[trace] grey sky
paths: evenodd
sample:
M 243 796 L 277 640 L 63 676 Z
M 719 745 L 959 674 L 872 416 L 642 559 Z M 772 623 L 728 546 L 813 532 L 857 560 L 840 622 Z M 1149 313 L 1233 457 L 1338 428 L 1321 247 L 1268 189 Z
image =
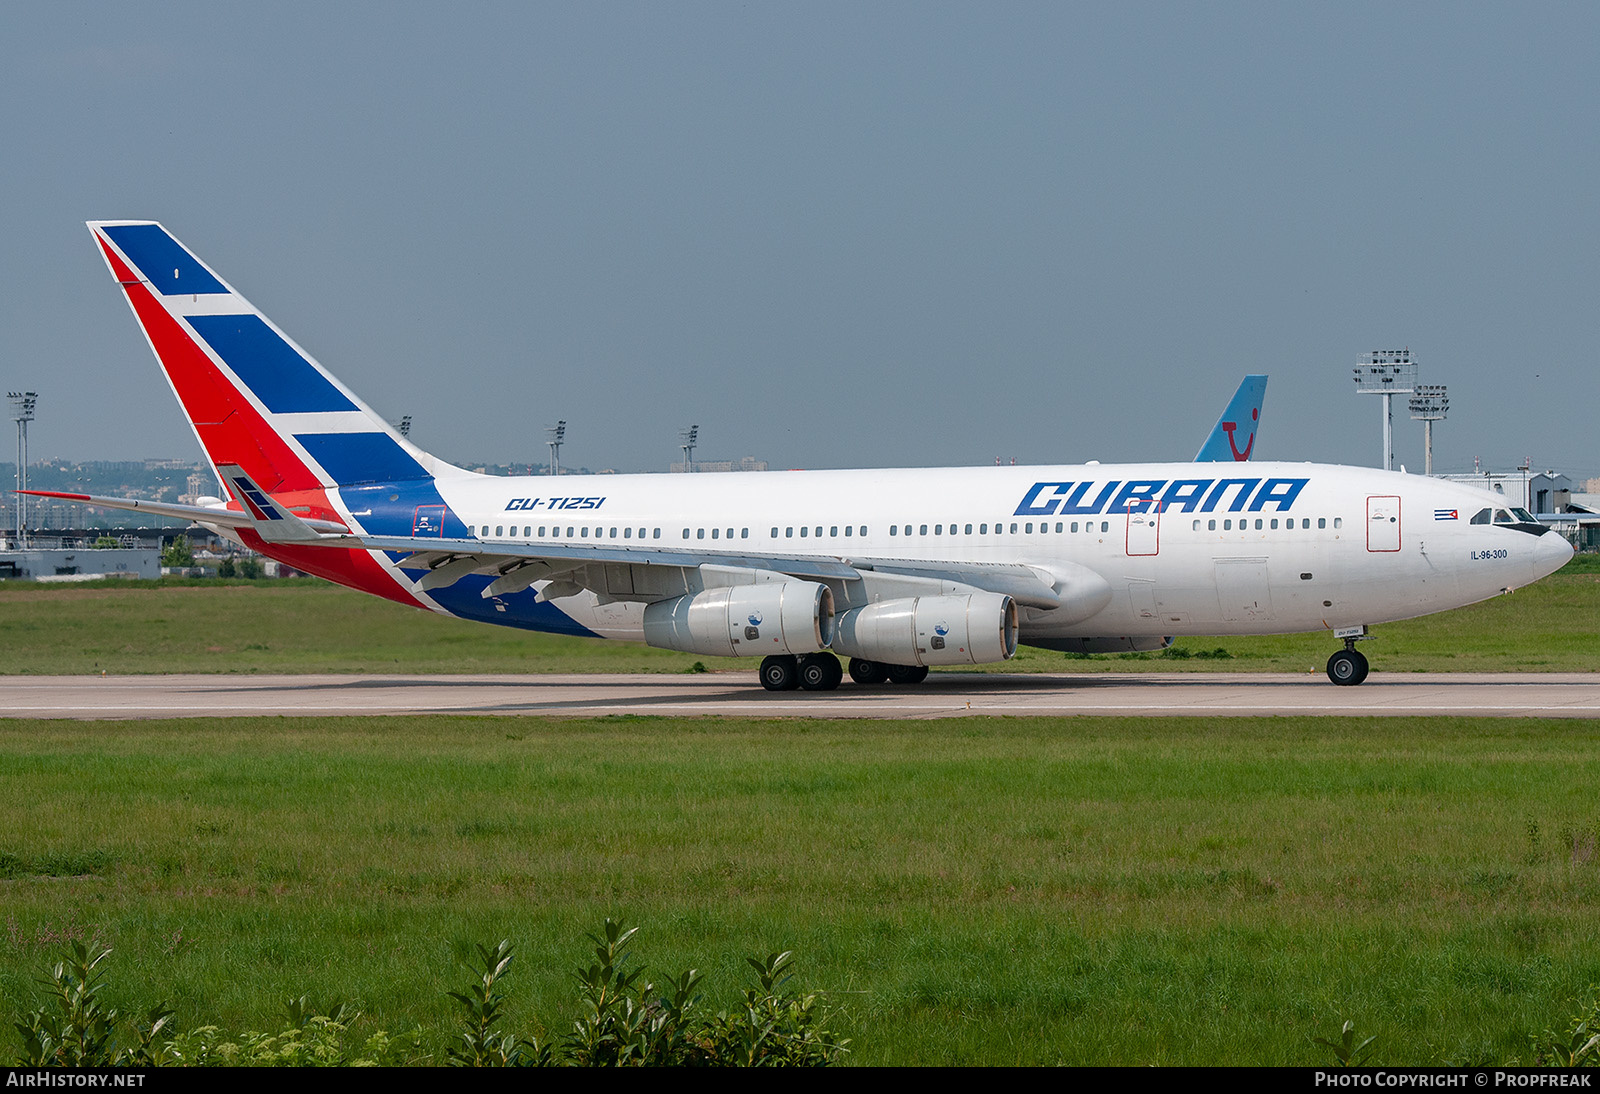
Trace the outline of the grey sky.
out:
M 1189 458 L 1244 372 L 1271 375 L 1259 457 L 1376 464 L 1380 436 L 1377 400 L 1355 395 L 1350 370 L 1362 350 L 1410 346 L 1427 382 L 1449 384 L 1453 410 L 1434 440 L 1440 470 L 1521 462 L 1598 476 L 1596 338 L 1600 324 L 1600 8 L 1592 4 L 404 4 L 6 4 L 0 7 L 0 191 L 8 224 L 0 308 L 0 384 L 42 393 L 31 453 L 89 460 L 199 453 L 82 221 L 157 218 L 383 414 L 415 416 L 414 440 L 448 459 L 542 460 L 544 423 L 570 421 L 564 463 L 662 470 L 677 454 L 677 429 L 699 422 L 702 458 L 760 455 L 776 468 Z M 1421 470 L 1421 426 L 1400 416 L 1399 459 Z

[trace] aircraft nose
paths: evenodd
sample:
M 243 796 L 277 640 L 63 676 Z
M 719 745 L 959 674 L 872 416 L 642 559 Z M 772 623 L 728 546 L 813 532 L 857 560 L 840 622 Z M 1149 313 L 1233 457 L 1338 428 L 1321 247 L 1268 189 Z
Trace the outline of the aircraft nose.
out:
M 1534 553 L 1534 568 L 1537 576 L 1542 577 L 1557 571 L 1571 559 L 1575 550 L 1562 535 L 1552 529 L 1539 536 Z

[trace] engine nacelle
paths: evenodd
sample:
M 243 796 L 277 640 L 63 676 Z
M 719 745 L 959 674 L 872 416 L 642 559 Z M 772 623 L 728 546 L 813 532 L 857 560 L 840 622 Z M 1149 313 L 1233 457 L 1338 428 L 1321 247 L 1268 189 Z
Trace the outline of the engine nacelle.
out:
M 834 601 L 828 586 L 812 582 L 788 581 L 718 588 L 646 605 L 643 620 L 644 639 L 651 646 L 707 655 L 748 657 L 775 654 L 805 654 L 828 647 L 834 632 Z
M 1009 659 L 1017 652 L 1018 612 L 1011 596 L 983 591 L 975 594 L 917 597 L 889 600 L 840 614 L 832 647 L 839 654 L 892 665 L 940 665 L 988 663 Z

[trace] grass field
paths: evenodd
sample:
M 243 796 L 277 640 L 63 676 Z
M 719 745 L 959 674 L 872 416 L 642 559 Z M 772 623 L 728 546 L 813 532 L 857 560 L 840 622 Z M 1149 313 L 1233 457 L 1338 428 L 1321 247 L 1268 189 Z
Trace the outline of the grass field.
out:
M 311 579 L 274 582 L 102 583 L 79 586 L 0 582 L 0 617 L 7 639 L 0 647 L 0 674 L 212 672 L 687 672 L 698 662 L 709 669 L 754 672 L 753 662 L 674 653 L 633 644 L 535 634 L 441 617 Z M 1600 666 L 1600 558 L 1586 555 L 1551 577 L 1515 593 L 1451 612 L 1376 628 L 1377 638 L 1362 647 L 1380 671 L 1591 671 Z M 1243 638 L 1184 638 L 1164 654 L 1073 657 L 1024 647 L 1015 659 L 980 670 L 1073 672 L 1161 670 L 1292 671 L 1320 672 L 1337 643 L 1320 634 Z
M 558 1032 L 567 1019 L 583 933 L 611 914 L 642 924 L 639 955 L 660 969 L 705 968 L 711 1004 L 727 1005 L 743 982 L 740 956 L 786 946 L 798 951 L 802 983 L 830 989 L 856 1063 L 1321 1063 L 1331 1058 L 1309 1038 L 1334 1035 L 1347 1017 L 1378 1038 L 1375 1062 L 1528 1058 L 1527 1036 L 1558 1025 L 1600 985 L 1599 726 L 1595 722 L 1427 719 L 964 720 L 958 723 L 392 718 L 379 720 L 250 719 L 153 723 L 0 722 L 1 1027 L 7 1030 L 64 937 L 94 937 L 112 945 L 112 1002 L 135 1011 L 163 997 L 177 1003 L 180 1023 L 275 1029 L 283 999 L 303 993 L 349 999 L 389 1030 L 421 1024 L 435 1053 L 448 1035 L 449 940 L 513 938 L 521 954 L 511 984 L 514 1024 Z

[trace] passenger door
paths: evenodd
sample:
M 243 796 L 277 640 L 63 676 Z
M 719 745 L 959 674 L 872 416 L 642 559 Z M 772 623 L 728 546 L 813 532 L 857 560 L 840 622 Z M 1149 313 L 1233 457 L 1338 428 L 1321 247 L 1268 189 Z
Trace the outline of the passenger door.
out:
M 1398 552 L 1401 548 L 1401 499 L 1397 496 L 1372 496 L 1367 499 L 1367 551 L 1372 552 Z

